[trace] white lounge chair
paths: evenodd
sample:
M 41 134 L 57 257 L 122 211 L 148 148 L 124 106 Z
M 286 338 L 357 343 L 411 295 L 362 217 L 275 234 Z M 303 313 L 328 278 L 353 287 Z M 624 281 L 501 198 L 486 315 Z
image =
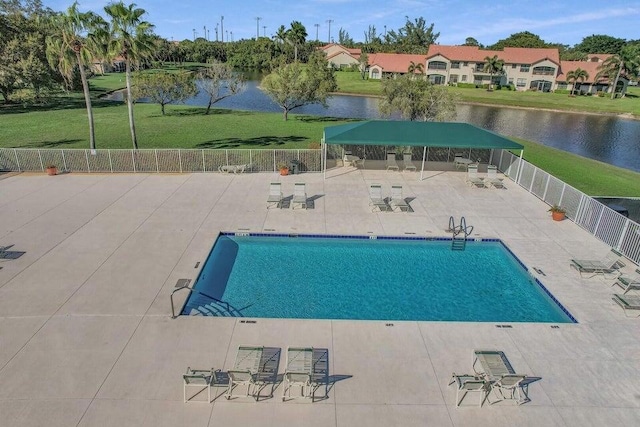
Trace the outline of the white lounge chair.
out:
M 478 175 L 478 164 L 469 164 L 467 168 L 467 175 L 466 182 L 472 186 L 479 187 L 485 187 L 485 183 L 483 179 Z
M 369 194 L 370 200 L 369 205 L 373 206 L 372 211 L 375 212 L 376 210 L 381 211 L 389 211 L 389 206 L 385 199 L 382 195 L 382 186 L 378 184 L 371 184 L 369 190 Z
M 486 379 L 473 375 L 458 375 L 453 372 L 449 385 L 456 384 L 456 407 L 460 406 L 463 400 L 468 393 L 479 393 L 480 395 L 479 405 L 481 408 L 491 389 L 490 384 Z
M 393 210 L 408 211 L 410 207 L 406 200 L 403 196 L 403 191 L 402 186 L 398 185 L 392 185 L 391 190 L 390 202 L 389 203 Z
M 405 171 L 411 170 L 415 172 L 417 169 L 415 165 L 413 164 L 412 160 L 412 156 L 409 152 L 409 154 L 404 153 L 406 154 L 403 154 L 403 167 Z
M 504 374 L 501 378 L 491 384 L 491 389 L 496 392 L 494 394 L 499 395 L 499 400 L 490 403 L 493 404 L 503 400 L 514 400 L 519 405 L 529 401 L 528 395 L 524 392 L 523 383 L 526 379 L 526 375 L 510 374 Z
M 237 353 L 234 368 L 228 371 L 229 380 L 228 389 L 225 395 L 228 400 L 233 396 L 233 391 L 236 386 L 241 385 L 246 386 L 246 396 L 252 395 L 252 389 L 256 383 L 256 376 L 259 370 L 264 347 L 258 347 L 240 346 Z
M 185 404 L 205 389 L 207 389 L 207 403 L 211 403 L 211 387 L 215 380 L 215 373 L 213 368 L 209 370 L 192 369 L 188 367 L 186 372 L 183 376 L 183 399 Z M 187 387 L 195 387 L 199 390 L 192 397 L 187 398 Z
M 267 209 L 274 206 L 281 209 L 283 202 L 283 194 L 281 190 L 281 183 L 271 183 L 270 185 L 268 198 L 267 201 Z
M 485 180 L 485 185 L 495 188 L 499 188 L 501 189 L 506 188 L 503 183 L 503 178 L 498 178 L 497 173 L 497 166 L 493 165 L 487 165 L 487 176 Z
M 617 285 L 623 289 L 623 295 L 632 290 L 640 290 L 640 269 L 635 269 L 636 274 L 634 276 L 622 275 L 617 278 L 613 285 Z
M 388 171 L 393 169 L 394 170 L 399 171 L 399 167 L 397 162 L 395 158 L 395 153 L 388 153 L 387 155 L 386 166 L 386 170 Z
M 572 259 L 569 267 L 576 269 L 583 278 L 583 274 L 590 274 L 589 278 L 599 274 L 603 275 L 605 278 L 608 275 L 614 275 L 616 278 L 619 274 L 619 268 L 625 265 L 621 260 L 622 254 L 613 249 L 612 248 L 603 260 L 586 260 Z
M 291 398 L 291 387 L 300 387 L 300 397 L 308 398 L 311 397 L 310 391 L 313 359 L 313 348 L 289 347 L 287 350 L 286 370 L 283 376 L 283 392 L 282 399 L 284 402 L 287 398 Z
M 640 295 L 618 294 L 614 294 L 612 299 L 621 307 L 624 311 L 625 316 L 630 317 L 627 314 L 627 310 L 634 310 L 638 312 L 638 316 L 635 317 L 640 316 Z
M 305 209 L 307 209 L 307 202 L 306 183 L 294 183 L 294 190 L 293 197 L 291 205 L 294 210 L 297 204 Z

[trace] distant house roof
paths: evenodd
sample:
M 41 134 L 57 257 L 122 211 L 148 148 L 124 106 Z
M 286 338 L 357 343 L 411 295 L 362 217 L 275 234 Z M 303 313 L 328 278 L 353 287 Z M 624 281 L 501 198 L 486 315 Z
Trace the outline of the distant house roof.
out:
M 445 147 L 491 149 L 513 149 L 522 150 L 524 146 L 496 133 L 488 131 L 467 123 L 448 122 L 379 121 L 367 121 L 334 126 L 324 127 L 324 143 L 329 144 L 356 145 L 416 146 L 423 147 Z
M 487 56 L 492 57 L 496 55 L 506 63 L 513 64 L 533 64 L 547 59 L 559 65 L 560 65 L 559 53 L 557 49 L 545 48 L 521 48 L 505 47 L 504 50 L 483 50 L 476 46 L 455 46 L 431 45 L 427 54 L 427 59 L 431 58 L 437 55 L 441 55 L 452 61 L 483 62 Z
M 327 60 L 329 60 L 337 56 L 342 55 L 346 55 L 352 58 L 356 61 L 358 60 L 360 55 L 356 55 L 346 51 L 338 51 L 334 53 L 328 56 L 327 55 Z
M 614 54 L 603 54 L 598 53 L 594 54 L 587 54 L 587 61 L 594 62 L 603 62 L 613 55 Z
M 412 61 L 416 64 L 420 63 L 425 67 L 426 56 L 419 54 L 405 54 L 383 53 L 378 53 L 374 54 L 369 54 L 368 61 L 369 65 L 372 66 L 376 65 L 381 67 L 384 72 L 407 73 L 409 66 Z
M 595 77 L 598 74 L 601 63 L 597 62 L 583 61 L 561 61 L 560 71 L 556 78 L 556 81 L 566 82 L 566 74 L 579 68 L 583 69 L 587 72 L 589 77 L 583 82 L 589 84 L 596 83 Z M 608 78 L 601 78 L 597 81 L 603 83 L 608 82 Z
M 322 50 L 326 50 L 325 51 L 334 46 L 354 56 L 358 57 L 361 53 L 361 49 L 355 48 L 348 48 L 336 43 L 330 43 L 328 44 L 323 46 L 318 49 Z

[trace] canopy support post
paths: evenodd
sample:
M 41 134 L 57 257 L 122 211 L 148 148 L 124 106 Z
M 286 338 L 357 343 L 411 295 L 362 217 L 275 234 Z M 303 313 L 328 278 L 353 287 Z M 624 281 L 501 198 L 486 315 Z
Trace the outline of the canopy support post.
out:
M 326 180 L 327 159 L 327 146 L 323 138 L 321 141 L 321 160 L 323 167 L 322 166 L 323 174 L 323 180 Z
M 423 156 L 421 169 L 420 180 L 421 182 L 423 179 L 423 175 L 425 163 L 426 155 L 426 151 L 427 147 L 425 146 L 423 149 Z
M 521 178 L 523 159 L 523 151 L 525 150 L 521 150 L 520 156 L 519 159 L 519 163 L 515 181 L 519 184 L 520 176 Z

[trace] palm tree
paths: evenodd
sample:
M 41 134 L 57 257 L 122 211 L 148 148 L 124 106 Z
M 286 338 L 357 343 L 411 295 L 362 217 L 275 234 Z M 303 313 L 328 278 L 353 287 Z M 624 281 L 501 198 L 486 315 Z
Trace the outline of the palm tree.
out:
M 291 27 L 286 33 L 286 40 L 294 46 L 294 61 L 297 62 L 298 52 L 298 46 L 304 44 L 306 39 L 307 35 L 306 29 L 302 23 L 298 21 L 294 21 L 291 23 Z
M 273 37 L 274 41 L 279 45 L 277 46 L 281 46 L 281 51 L 283 51 L 282 46 L 286 41 L 287 43 L 287 31 L 285 26 L 281 25 L 277 30 L 274 36 Z
M 150 36 L 154 25 L 140 19 L 147 12 L 143 9 L 137 8 L 133 3 L 126 7 L 122 1 L 105 6 L 104 10 L 111 20 L 109 24 L 109 31 L 110 37 L 108 45 L 108 57 L 113 58 L 119 56 L 123 58 L 125 63 L 127 94 L 127 101 L 131 134 L 134 150 L 138 149 L 133 112 L 133 99 L 131 89 L 131 64 L 136 64 L 150 56 L 153 49 L 153 41 Z
M 412 78 L 416 77 L 413 75 L 418 74 L 424 74 L 424 66 L 421 62 L 415 63 L 414 61 L 410 61 L 410 65 L 408 67 L 408 73 L 411 74 Z
M 615 99 L 615 93 L 620 76 L 624 74 L 631 76 L 637 75 L 640 70 L 640 47 L 633 45 L 627 45 L 622 48 L 619 54 L 609 57 L 598 67 L 599 71 L 596 76 L 596 81 L 602 78 L 610 78 L 610 76 L 615 75 L 615 77 L 611 93 L 611 99 Z
M 500 59 L 495 54 L 492 58 L 488 56 L 484 58 L 485 63 L 483 69 L 483 71 L 490 74 L 490 83 L 487 91 L 492 91 L 493 79 L 493 75 L 501 73 L 504 65 L 504 61 Z
M 576 68 L 575 70 L 570 71 L 566 74 L 566 78 L 567 82 L 573 81 L 573 84 L 570 96 L 574 96 L 575 88 L 577 81 L 583 82 L 589 79 L 589 75 L 586 70 L 580 68 Z
M 99 27 L 104 27 L 105 22 L 98 16 L 91 12 L 83 13 L 78 10 L 78 3 L 74 2 L 65 13 L 60 13 L 53 16 L 51 21 L 52 31 L 46 41 L 46 50 L 47 58 L 51 67 L 57 69 L 69 85 L 73 79 L 75 69 L 78 68 L 82 84 L 89 123 L 90 149 L 96 150 L 94 123 L 90 93 L 85 68 L 92 60 L 98 56 L 98 48 L 94 34 L 92 30 Z

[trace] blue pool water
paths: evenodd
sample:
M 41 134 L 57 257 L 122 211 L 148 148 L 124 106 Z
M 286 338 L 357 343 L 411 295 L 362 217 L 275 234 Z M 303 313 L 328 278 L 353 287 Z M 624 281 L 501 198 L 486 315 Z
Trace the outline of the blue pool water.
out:
M 528 274 L 501 242 L 468 242 L 465 251 L 451 251 L 449 241 L 414 240 L 244 236 L 220 235 L 194 285 L 196 290 L 226 302 L 244 317 L 448 321 L 501 322 L 542 322 L 567 323 L 573 321 L 554 300 Z M 183 315 L 207 302 L 194 292 L 185 305 Z

